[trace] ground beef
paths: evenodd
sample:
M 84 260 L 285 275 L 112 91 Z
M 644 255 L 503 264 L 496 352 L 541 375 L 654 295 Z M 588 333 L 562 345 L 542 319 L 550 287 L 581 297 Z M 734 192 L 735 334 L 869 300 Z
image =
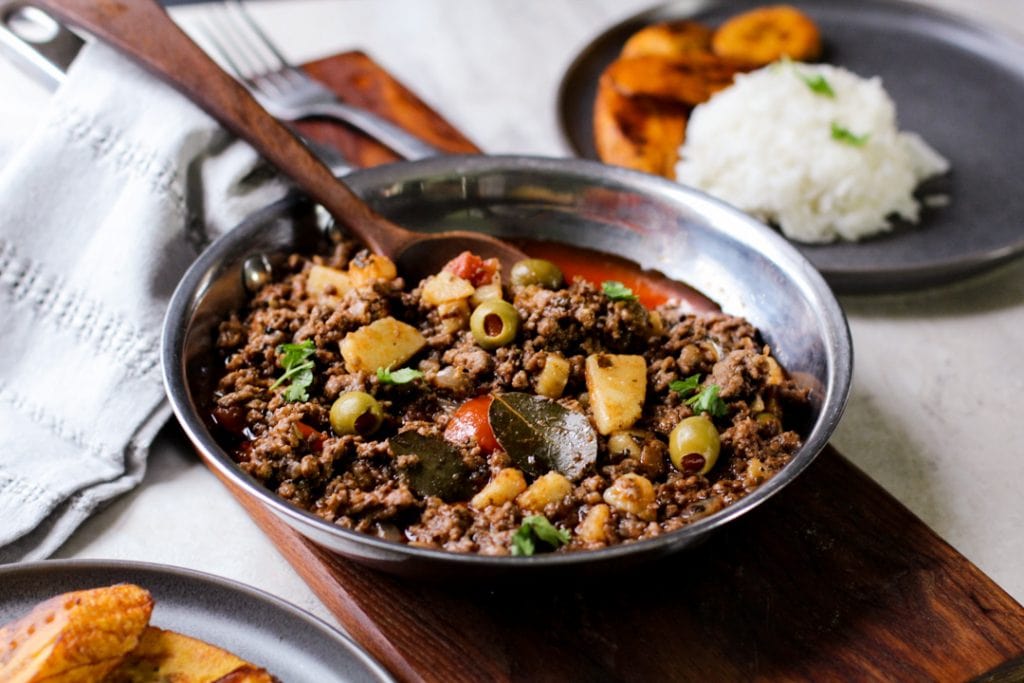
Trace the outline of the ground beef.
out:
M 365 267 L 369 256 L 344 242 L 328 257 L 290 256 L 285 273 L 253 295 L 246 309 L 221 322 L 215 336 L 218 382 L 208 404 L 211 423 L 242 469 L 285 499 L 341 527 L 419 546 L 493 555 L 508 554 L 525 517 L 540 513 L 570 538 L 557 552 L 595 548 L 657 536 L 701 519 L 744 497 L 784 467 L 800 446 L 800 418 L 806 412 L 807 392 L 787 377 L 748 321 L 719 312 L 695 313 L 671 302 L 650 310 L 634 299 L 613 300 L 595 285 L 579 279 L 555 291 L 534 285 L 503 288 L 502 297 L 513 304 L 521 322 L 515 342 L 489 351 L 480 346 L 467 325 L 469 305 L 443 307 L 426 303 L 423 282 L 409 290 L 399 276 L 360 282 L 345 290 L 310 291 L 310 271 L 316 267 Z M 596 462 L 561 495 L 532 510 L 519 496 L 487 504 L 418 493 L 408 473 L 425 462 L 419 454 L 393 454 L 388 438 L 408 430 L 441 441 L 457 409 L 472 397 L 512 392 L 540 392 L 542 374 L 557 355 L 568 369 L 558 403 L 592 419 L 584 367 L 590 354 L 625 354 L 643 356 L 647 385 L 641 416 L 622 436 L 599 436 Z M 422 379 L 406 384 L 389 384 L 370 371 L 348 372 L 339 344 L 347 335 L 389 315 L 415 327 L 425 340 L 424 348 L 406 364 L 423 372 Z M 672 385 L 698 374 L 702 386 L 716 385 L 727 410 L 713 419 L 721 442 L 719 459 L 705 476 L 678 470 L 669 459 L 668 437 L 679 422 L 694 415 L 694 407 Z M 332 434 L 329 408 L 341 394 L 354 391 L 372 393 L 385 412 L 381 427 L 369 436 Z M 469 488 L 477 494 L 515 464 L 506 451 L 486 449 L 474 439 L 446 441 L 461 460 Z M 313 341 L 314 373 L 307 400 L 288 401 L 277 381 L 282 374 L 280 344 Z M 647 507 L 632 507 L 615 498 L 616 483 L 641 481 L 649 483 L 654 496 Z M 538 478 L 526 476 L 527 491 Z

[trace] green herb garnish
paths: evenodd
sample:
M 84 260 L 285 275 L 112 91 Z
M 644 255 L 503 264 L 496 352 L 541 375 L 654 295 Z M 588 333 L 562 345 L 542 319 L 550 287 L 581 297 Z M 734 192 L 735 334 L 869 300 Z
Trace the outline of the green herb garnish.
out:
M 536 545 L 539 540 L 553 549 L 570 542 L 571 537 L 569 532 L 555 527 L 544 515 L 531 515 L 524 517 L 522 524 L 512 537 L 511 555 L 516 556 L 532 556 L 536 550 Z
M 684 380 L 680 380 L 672 381 L 669 385 L 670 390 L 678 393 L 685 398 L 698 390 L 699 386 L 700 374 L 694 374 Z
M 416 379 L 423 377 L 424 373 L 418 370 L 410 368 L 403 368 L 392 371 L 390 368 L 378 367 L 376 374 L 378 379 L 381 383 L 398 385 L 408 383 Z
M 827 79 L 822 74 L 807 75 L 797 72 L 797 74 L 814 93 L 819 95 L 831 98 L 835 98 L 835 93 Z
M 831 135 L 833 139 L 850 145 L 860 147 L 867 143 L 869 136 L 868 134 L 856 135 L 846 128 L 835 122 L 831 123 Z
M 608 298 L 614 301 L 623 300 L 636 300 L 637 298 L 631 289 L 618 281 L 606 281 L 602 283 L 602 291 Z
M 727 411 L 727 407 L 725 403 L 719 396 L 720 386 L 716 384 L 711 384 L 706 387 L 699 393 L 686 400 L 685 403 L 693 408 L 696 413 L 706 412 L 713 417 L 721 417 L 725 415 Z
M 317 350 L 311 338 L 299 343 L 286 343 L 277 347 L 277 352 L 281 357 L 278 364 L 286 371 L 270 386 L 271 391 L 283 383 L 290 380 L 290 384 L 284 393 L 285 400 L 289 402 L 306 401 L 310 398 L 307 390 L 313 381 L 313 375 L 314 361 L 308 358 Z

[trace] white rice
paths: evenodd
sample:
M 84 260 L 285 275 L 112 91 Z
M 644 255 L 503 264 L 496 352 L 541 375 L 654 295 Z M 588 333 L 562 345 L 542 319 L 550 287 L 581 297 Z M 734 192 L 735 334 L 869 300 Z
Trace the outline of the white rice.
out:
M 921 180 L 948 170 L 948 162 L 914 133 L 897 131 L 895 107 L 878 77 L 863 79 L 844 69 L 832 66 L 781 62 L 736 78 L 735 83 L 693 110 L 676 173 L 679 182 L 699 188 L 763 220 L 778 225 L 785 235 L 797 241 L 822 243 L 838 239 L 853 240 L 891 229 L 890 217 L 897 216 L 916 223 L 920 208 L 912 193 Z M 824 78 L 835 97 L 815 92 L 805 79 Z M 858 145 L 835 138 L 842 130 L 865 139 Z

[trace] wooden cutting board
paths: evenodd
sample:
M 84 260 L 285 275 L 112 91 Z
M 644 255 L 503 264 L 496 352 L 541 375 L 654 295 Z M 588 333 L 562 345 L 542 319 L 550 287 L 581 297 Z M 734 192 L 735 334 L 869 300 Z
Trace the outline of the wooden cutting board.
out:
M 332 555 L 298 535 L 258 504 L 234 492 L 251 515 L 352 636 L 402 680 L 457 681 L 751 681 L 755 680 L 820 681 L 1024 681 L 1024 608 L 835 450 L 828 448 L 791 486 L 696 549 L 614 576 L 517 587 L 426 584 L 385 575 Z M 306 65 L 308 72 L 334 89 L 343 99 L 386 116 L 445 151 L 474 152 L 477 147 L 364 54 L 352 51 Z M 389 150 L 338 124 L 309 121 L 302 132 L 336 147 L 358 167 L 396 160 Z

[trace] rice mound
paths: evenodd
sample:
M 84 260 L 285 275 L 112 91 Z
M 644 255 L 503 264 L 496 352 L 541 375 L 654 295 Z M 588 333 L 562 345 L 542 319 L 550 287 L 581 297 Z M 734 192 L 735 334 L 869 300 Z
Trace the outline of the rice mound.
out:
M 920 207 L 912 192 L 921 180 L 947 171 L 950 164 L 916 134 L 897 130 L 895 107 L 878 77 L 865 79 L 836 66 L 781 62 L 735 78 L 735 83 L 693 110 L 676 170 L 676 179 L 719 198 L 760 219 L 778 225 L 786 237 L 803 242 L 822 243 L 838 239 L 855 240 L 891 229 L 890 217 L 897 216 L 916 223 Z M 810 82 L 826 83 L 834 97 L 814 90 Z

